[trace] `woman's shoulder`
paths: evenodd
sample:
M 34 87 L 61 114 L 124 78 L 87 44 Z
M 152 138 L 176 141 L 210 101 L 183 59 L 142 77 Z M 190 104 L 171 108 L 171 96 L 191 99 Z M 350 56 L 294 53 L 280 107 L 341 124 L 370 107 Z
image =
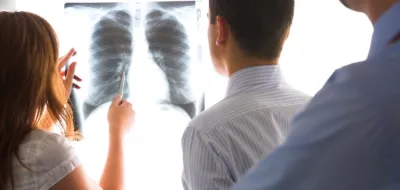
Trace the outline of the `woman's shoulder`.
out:
M 37 184 L 42 189 L 47 189 L 51 187 L 81 164 L 75 152 L 74 148 L 69 141 L 64 136 L 51 132 L 35 129 L 34 129 L 26 138 L 19 148 L 19 157 L 21 162 L 18 161 L 14 162 L 14 167 L 19 175 L 29 174 L 34 174 L 37 177 L 34 177 Z M 30 168 L 27 170 L 24 168 Z M 28 171 L 34 171 L 32 173 Z
M 68 152 L 69 149 L 72 149 L 72 147 L 68 141 L 64 136 L 51 132 L 38 129 L 34 129 L 28 134 L 20 146 L 20 151 L 19 151 L 21 155 L 32 154 L 36 154 L 34 155 L 29 155 L 32 156 L 40 156 L 44 154 L 42 153 L 48 152 L 57 153 Z
M 30 133 L 25 139 L 23 143 L 20 146 L 19 152 L 21 157 L 29 158 L 33 160 L 37 160 L 37 162 L 44 163 L 49 167 L 58 165 L 62 160 L 69 159 L 72 157 L 75 157 L 75 152 L 74 148 L 69 140 L 65 137 L 61 135 L 51 132 L 38 129 L 33 129 Z
M 24 141 L 23 144 L 36 143 L 40 142 L 55 141 L 62 141 L 66 138 L 65 137 L 59 134 L 52 132 L 39 129 L 33 129 L 27 136 Z

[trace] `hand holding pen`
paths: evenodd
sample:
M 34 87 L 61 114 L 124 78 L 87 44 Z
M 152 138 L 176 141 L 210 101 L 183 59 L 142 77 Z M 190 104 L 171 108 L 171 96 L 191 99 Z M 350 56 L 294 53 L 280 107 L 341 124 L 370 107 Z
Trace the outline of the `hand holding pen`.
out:
M 121 99 L 123 99 L 123 95 L 125 82 L 125 73 L 126 67 L 123 68 L 123 73 L 122 71 L 120 82 L 119 95 L 121 95 Z
M 123 100 L 123 95 L 125 79 L 125 68 L 126 70 L 125 66 L 121 75 L 119 90 L 118 94 L 117 94 L 112 103 L 109 109 L 108 118 L 108 119 L 110 126 L 110 134 L 113 135 L 118 135 L 116 136 L 122 135 L 133 125 L 134 121 L 135 113 L 130 102 Z

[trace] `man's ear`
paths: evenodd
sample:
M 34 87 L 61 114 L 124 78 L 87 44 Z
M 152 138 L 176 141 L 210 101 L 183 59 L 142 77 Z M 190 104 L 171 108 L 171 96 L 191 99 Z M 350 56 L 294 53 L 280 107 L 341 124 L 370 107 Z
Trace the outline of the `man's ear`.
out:
M 227 40 L 228 36 L 228 27 L 227 23 L 225 19 L 219 16 L 216 17 L 217 32 L 216 45 L 218 46 L 222 44 Z
M 284 41 L 285 41 L 289 38 L 290 32 L 291 29 L 289 28 L 288 27 L 285 38 L 284 37 Z

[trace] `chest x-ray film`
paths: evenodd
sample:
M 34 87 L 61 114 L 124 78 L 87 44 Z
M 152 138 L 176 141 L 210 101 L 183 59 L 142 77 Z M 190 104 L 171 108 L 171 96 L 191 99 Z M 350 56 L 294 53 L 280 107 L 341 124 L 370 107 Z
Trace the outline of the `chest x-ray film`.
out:
M 123 97 L 143 107 L 158 105 L 162 108 L 168 106 L 181 110 L 191 119 L 203 108 L 201 85 L 196 85 L 196 81 L 200 80 L 195 69 L 201 67 L 200 42 L 197 41 L 198 29 L 198 12 L 193 1 L 186 1 L 166 2 L 157 2 L 102 3 L 66 3 L 65 8 L 65 22 L 69 31 L 64 34 L 63 39 L 77 50 L 77 57 L 79 64 L 77 74 L 84 78 L 86 84 L 82 90 L 74 92 L 74 111 L 79 113 L 80 122 L 76 122 L 79 128 L 84 128 L 85 122 L 95 111 L 103 105 L 109 103 L 118 92 L 122 72 L 126 67 Z
M 92 155 L 99 154 L 105 159 L 104 150 L 108 151 L 102 139 L 108 137 L 107 110 L 113 98 L 120 90 L 121 78 L 124 78 L 123 98 L 131 101 L 137 114 L 130 145 L 134 155 L 129 162 L 132 167 L 131 179 L 126 180 L 135 182 L 135 187 L 142 189 L 139 184 L 154 184 L 152 175 L 156 172 L 162 174 L 161 169 L 166 171 L 165 175 L 157 178 L 159 184 L 167 184 L 171 181 L 177 181 L 176 186 L 167 188 L 154 186 L 154 188 L 147 187 L 143 189 L 180 189 L 181 161 L 180 141 L 183 131 L 190 120 L 203 109 L 203 93 L 201 72 L 204 66 L 200 61 L 201 54 L 198 27 L 198 20 L 199 12 L 194 1 L 173 1 L 152 2 L 94 3 L 65 3 L 64 16 L 65 30 L 60 37 L 61 45 L 75 48 L 77 52 L 75 60 L 78 64 L 76 72 L 84 81 L 81 90 L 73 90 L 72 102 L 76 124 L 81 130 L 86 138 L 97 144 L 90 147 Z M 92 169 L 97 170 L 95 175 L 101 174 L 101 168 L 92 164 Z M 122 77 L 123 69 L 126 76 Z

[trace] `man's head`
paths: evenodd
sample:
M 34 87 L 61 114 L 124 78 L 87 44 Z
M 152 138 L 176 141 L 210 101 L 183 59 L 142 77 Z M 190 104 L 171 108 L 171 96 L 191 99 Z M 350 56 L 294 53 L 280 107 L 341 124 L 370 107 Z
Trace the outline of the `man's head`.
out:
M 248 58 L 275 62 L 279 58 L 283 44 L 288 34 L 293 19 L 294 11 L 294 0 L 209 0 L 209 20 L 210 24 L 208 33 L 209 37 L 209 42 L 212 59 L 217 72 L 223 75 L 228 75 L 228 68 L 230 63 L 229 58 L 235 57 L 239 54 Z

